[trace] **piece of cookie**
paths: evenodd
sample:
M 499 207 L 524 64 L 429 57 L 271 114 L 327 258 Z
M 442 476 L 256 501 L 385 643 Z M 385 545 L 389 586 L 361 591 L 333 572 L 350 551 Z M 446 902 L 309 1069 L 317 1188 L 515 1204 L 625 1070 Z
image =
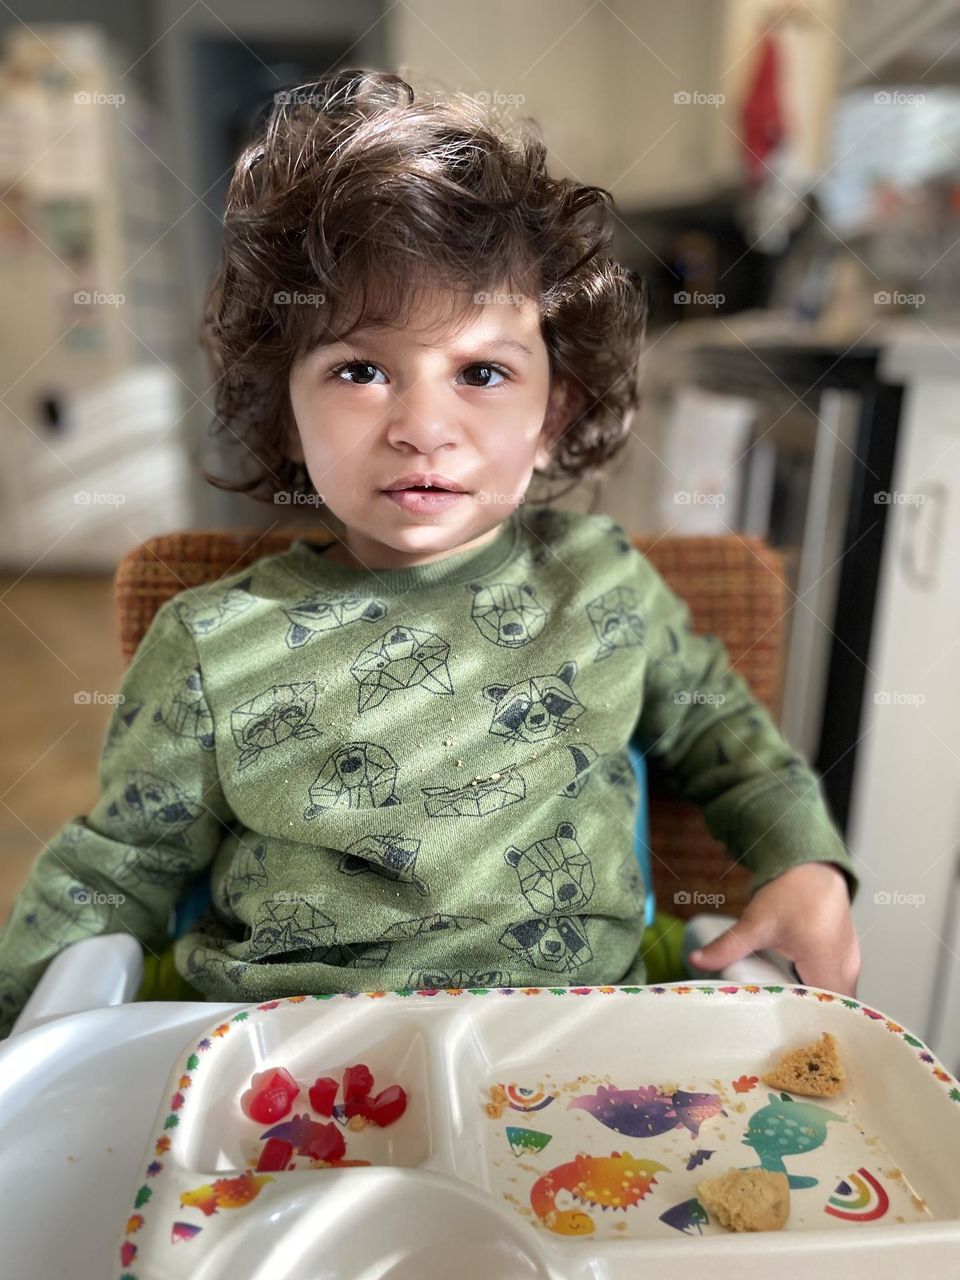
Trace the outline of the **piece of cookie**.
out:
M 730 1170 L 722 1175 L 699 1182 L 696 1188 L 697 1198 L 708 1213 L 712 1221 L 728 1230 L 737 1232 L 781 1230 L 789 1217 L 789 1186 L 786 1173 L 756 1170 Z
M 840 1092 L 845 1082 L 845 1072 L 840 1060 L 836 1038 L 828 1032 L 824 1032 L 819 1041 L 805 1047 L 792 1050 L 784 1054 L 772 1071 L 761 1076 L 763 1082 L 773 1087 L 802 1095 L 815 1096 L 833 1096 Z

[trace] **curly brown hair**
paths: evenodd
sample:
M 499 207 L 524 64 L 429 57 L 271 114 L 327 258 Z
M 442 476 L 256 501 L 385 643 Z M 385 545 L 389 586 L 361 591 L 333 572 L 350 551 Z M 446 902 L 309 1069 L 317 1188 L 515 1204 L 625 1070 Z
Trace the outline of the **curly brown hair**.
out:
M 264 123 L 237 161 L 227 194 L 221 257 L 206 294 L 200 338 L 216 382 L 213 430 L 241 447 L 252 476 L 228 481 L 203 472 L 210 484 L 270 503 L 278 493 L 316 494 L 305 465 L 288 456 L 296 427 L 289 397 L 289 369 L 318 342 L 343 338 L 367 322 L 403 326 L 423 287 L 441 286 L 462 303 L 507 290 L 537 300 L 552 381 L 565 380 L 569 412 L 552 442 L 550 467 L 539 474 L 546 480 L 572 478 L 566 492 L 589 471 L 597 471 L 625 445 L 639 401 L 638 370 L 649 302 L 644 280 L 609 257 L 613 198 L 604 188 L 547 176 L 545 146 L 533 119 L 504 123 L 497 111 L 462 93 L 420 96 L 398 74 L 348 68 L 276 95 Z

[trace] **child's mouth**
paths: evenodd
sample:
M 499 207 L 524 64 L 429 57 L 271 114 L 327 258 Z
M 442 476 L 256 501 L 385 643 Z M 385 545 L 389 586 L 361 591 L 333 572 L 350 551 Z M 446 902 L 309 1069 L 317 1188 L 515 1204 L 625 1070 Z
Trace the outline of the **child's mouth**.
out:
M 469 495 L 465 493 L 446 490 L 432 487 L 414 487 L 403 489 L 384 491 L 385 495 L 398 506 L 406 511 L 432 513 L 442 511 Z

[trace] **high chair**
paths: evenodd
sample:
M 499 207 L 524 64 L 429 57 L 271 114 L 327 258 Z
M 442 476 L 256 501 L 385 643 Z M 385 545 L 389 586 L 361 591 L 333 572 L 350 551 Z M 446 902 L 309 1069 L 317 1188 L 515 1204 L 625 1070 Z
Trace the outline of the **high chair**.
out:
M 710 834 L 697 807 L 683 801 L 656 777 L 648 778 L 647 761 L 636 741 L 628 749 L 640 796 L 633 844 L 646 884 L 644 947 L 649 983 L 681 982 L 694 976 L 683 957 L 707 944 L 731 925 L 749 900 L 750 876 Z M 648 557 L 671 588 L 689 603 L 692 626 L 700 633 L 717 635 L 726 646 L 731 661 L 763 704 L 771 706 L 778 694 L 782 663 L 785 590 L 781 555 L 757 537 L 730 536 L 633 537 L 634 546 Z M 51 963 L 16 1022 L 14 1033 L 67 1013 L 136 1000 L 200 1000 L 199 995 L 174 971 L 171 941 L 192 927 L 210 901 L 208 874 L 189 886 L 170 915 L 170 947 L 160 956 L 144 956 L 137 940 L 123 933 L 92 938 L 68 946 Z M 198 531 L 155 536 L 127 553 L 119 564 L 113 584 L 122 659 L 129 662 L 160 604 L 182 590 L 214 581 L 264 556 L 284 551 L 294 538 L 311 536 L 297 527 L 282 530 Z M 774 952 L 751 955 L 709 978 L 743 983 L 794 979 L 788 961 Z M 721 885 L 725 914 L 697 911 L 703 895 L 716 894 Z M 309 540 L 325 546 L 331 536 L 325 532 Z

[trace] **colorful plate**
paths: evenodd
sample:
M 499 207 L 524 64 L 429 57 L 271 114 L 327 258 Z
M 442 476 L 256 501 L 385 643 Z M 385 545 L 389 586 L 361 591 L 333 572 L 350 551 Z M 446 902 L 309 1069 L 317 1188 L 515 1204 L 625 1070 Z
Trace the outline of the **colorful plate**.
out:
M 919 1271 L 960 1255 L 960 1085 L 907 1030 L 857 1001 L 799 986 L 733 986 L 709 983 L 698 986 L 505 989 L 293 997 L 243 1009 L 189 1045 L 172 1071 L 117 1249 L 120 1280 L 214 1279 L 318 1280 L 324 1276 L 439 1278 L 573 1277 L 636 1280 L 642 1265 L 662 1262 L 671 1277 L 718 1275 L 749 1275 L 808 1276 L 815 1256 L 818 1278 L 868 1266 L 871 1280 L 900 1275 L 906 1259 Z M 314 1080 L 362 1062 L 374 1073 L 374 1090 L 400 1083 L 408 1094 L 408 1110 L 390 1126 L 357 1129 L 335 1115 L 347 1144 L 343 1166 L 325 1168 L 303 1154 L 314 1125 L 331 1123 L 311 1110 L 306 1092 Z M 780 1170 L 791 1182 L 791 1214 L 784 1231 L 733 1235 L 712 1222 L 696 1197 L 697 1181 L 738 1167 Z M 759 1078 L 784 1050 L 816 1040 L 824 1030 L 836 1035 L 848 1079 L 835 1099 L 802 1098 L 766 1086 Z M 303 1087 L 278 1134 L 295 1148 L 283 1172 L 257 1173 L 256 1166 L 271 1126 L 257 1125 L 242 1112 L 239 1101 L 255 1072 L 285 1066 Z

